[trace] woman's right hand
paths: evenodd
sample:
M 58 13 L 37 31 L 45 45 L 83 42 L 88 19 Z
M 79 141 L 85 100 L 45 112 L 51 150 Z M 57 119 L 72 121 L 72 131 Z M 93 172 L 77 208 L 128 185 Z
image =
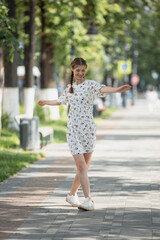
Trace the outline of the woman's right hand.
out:
M 43 106 L 46 105 L 46 101 L 44 100 L 39 100 L 38 103 L 39 106 Z

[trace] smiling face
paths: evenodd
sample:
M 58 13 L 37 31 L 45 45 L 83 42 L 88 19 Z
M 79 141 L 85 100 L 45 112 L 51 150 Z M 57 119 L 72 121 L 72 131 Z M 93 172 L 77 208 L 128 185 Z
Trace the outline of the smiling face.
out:
M 86 70 L 86 66 L 84 65 L 77 65 L 76 67 L 71 69 L 73 71 L 75 80 L 83 81 L 85 77 Z

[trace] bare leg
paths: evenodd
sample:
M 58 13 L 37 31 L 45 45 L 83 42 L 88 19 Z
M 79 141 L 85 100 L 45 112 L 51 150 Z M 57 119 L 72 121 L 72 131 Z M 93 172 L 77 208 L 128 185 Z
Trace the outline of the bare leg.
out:
M 75 154 L 77 155 L 73 155 L 77 168 L 79 178 L 81 185 L 85 198 L 89 197 L 90 199 L 90 186 L 88 177 L 87 172 L 87 168 L 84 156 L 83 154 Z
M 77 173 L 74 179 L 72 187 L 69 194 L 71 195 L 75 195 L 75 194 L 80 186 L 81 185 L 79 177 L 79 171 L 77 171 Z M 93 152 L 89 153 L 84 153 L 83 156 L 85 160 L 87 169 L 88 170 L 90 163 Z

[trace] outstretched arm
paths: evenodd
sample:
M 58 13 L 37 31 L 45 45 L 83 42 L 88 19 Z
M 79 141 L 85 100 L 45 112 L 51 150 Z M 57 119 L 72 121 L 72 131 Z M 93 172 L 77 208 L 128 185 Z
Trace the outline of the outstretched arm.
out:
M 52 105 L 50 106 L 59 105 L 61 104 L 56 100 L 39 100 L 38 103 L 39 106 Z
M 117 88 L 112 87 L 108 87 L 106 86 L 105 88 L 105 86 L 100 89 L 100 92 L 103 93 L 115 93 L 120 92 L 118 93 L 122 92 L 127 91 L 131 89 L 131 86 L 129 85 L 123 85 Z

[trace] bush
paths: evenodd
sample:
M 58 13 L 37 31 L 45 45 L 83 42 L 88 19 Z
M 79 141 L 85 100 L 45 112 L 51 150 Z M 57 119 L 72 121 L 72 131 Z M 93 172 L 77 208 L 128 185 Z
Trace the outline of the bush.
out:
M 2 111 L 1 121 L 2 125 L 2 129 L 8 128 L 8 126 L 11 122 L 12 124 L 12 121 L 9 114 L 7 113 L 3 113 Z
M 34 116 L 38 116 L 40 120 L 41 121 L 45 121 L 45 113 L 43 108 L 36 103 L 35 105 L 34 112 Z

